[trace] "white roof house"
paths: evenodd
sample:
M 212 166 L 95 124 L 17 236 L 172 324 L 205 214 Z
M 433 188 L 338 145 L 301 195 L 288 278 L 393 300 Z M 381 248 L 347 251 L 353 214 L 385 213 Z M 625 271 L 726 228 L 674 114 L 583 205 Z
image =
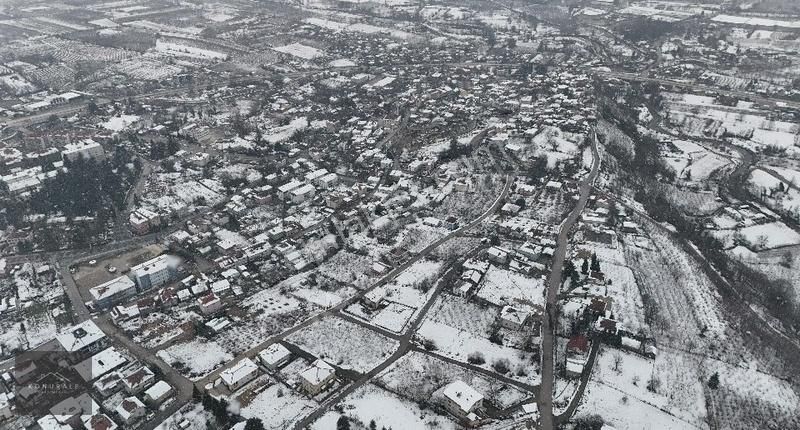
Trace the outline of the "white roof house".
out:
M 232 390 L 240 387 L 253 379 L 258 373 L 259 368 L 250 358 L 244 358 L 237 363 L 232 367 L 220 373 L 220 377 L 227 387 Z
M 266 348 L 258 354 L 259 360 L 266 366 L 271 369 L 273 369 L 289 359 L 291 352 L 283 345 L 279 343 L 274 343 Z
M 470 414 L 474 409 L 480 405 L 484 398 L 484 396 L 463 381 L 460 380 L 456 380 L 445 387 L 442 394 L 451 402 L 458 407 L 463 414 Z
M 56 336 L 57 340 L 64 349 L 68 352 L 75 352 L 80 351 L 93 345 L 107 336 L 102 332 L 92 320 L 87 320 L 79 324 Z
M 90 357 L 74 366 L 75 369 L 86 382 L 90 381 L 100 377 L 117 368 L 127 362 L 127 359 L 122 355 L 113 347 L 110 347 Z
M 136 287 L 135 283 L 127 276 L 124 275 L 93 287 L 89 290 L 92 297 L 95 302 L 102 302 L 111 299 L 117 295 L 125 295 L 130 292 L 131 293 L 135 292 Z
M 145 399 L 150 401 L 154 403 L 159 403 L 168 395 L 172 392 L 172 388 L 169 384 L 162 380 L 160 380 L 152 386 L 146 390 L 144 392 Z
M 301 373 L 300 377 L 310 385 L 317 386 L 323 383 L 330 378 L 331 375 L 335 374 L 335 369 L 325 361 L 318 358 L 312 365 Z

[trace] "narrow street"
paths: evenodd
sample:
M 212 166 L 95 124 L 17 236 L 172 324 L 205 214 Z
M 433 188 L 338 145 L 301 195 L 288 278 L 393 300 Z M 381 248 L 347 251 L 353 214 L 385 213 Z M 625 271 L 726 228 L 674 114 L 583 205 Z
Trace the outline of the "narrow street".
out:
M 590 194 L 591 189 L 599 171 L 600 160 L 596 133 L 594 133 L 592 144 L 593 159 L 591 171 L 580 184 L 579 192 L 580 196 L 573 210 L 562 224 L 558 236 L 557 247 L 552 259 L 553 264 L 547 286 L 545 313 L 542 326 L 542 379 L 538 401 L 540 417 L 540 428 L 544 430 L 555 430 L 555 425 L 553 413 L 553 394 L 555 375 L 554 355 L 555 351 L 555 330 L 558 318 L 558 308 L 557 299 L 562 281 L 562 273 L 567 251 L 569 240 L 572 234 L 572 229 L 582 213 Z

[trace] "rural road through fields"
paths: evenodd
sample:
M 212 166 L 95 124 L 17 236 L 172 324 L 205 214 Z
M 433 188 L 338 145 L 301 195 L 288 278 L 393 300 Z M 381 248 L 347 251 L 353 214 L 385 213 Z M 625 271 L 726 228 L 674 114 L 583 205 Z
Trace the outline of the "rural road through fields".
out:
M 540 425 L 542 430 L 555 430 L 555 425 L 553 413 L 553 393 L 555 374 L 554 356 L 555 334 L 555 326 L 557 322 L 557 297 L 562 281 L 562 273 L 569 240 L 571 236 L 571 230 L 580 216 L 589 197 L 591 189 L 599 171 L 600 162 L 596 131 L 593 135 L 592 147 L 593 157 L 591 171 L 580 184 L 579 197 L 575 207 L 563 223 L 559 232 L 556 250 L 552 259 L 553 264 L 547 287 L 545 312 L 547 317 L 543 318 L 542 331 L 542 379 L 538 401 L 540 416 Z

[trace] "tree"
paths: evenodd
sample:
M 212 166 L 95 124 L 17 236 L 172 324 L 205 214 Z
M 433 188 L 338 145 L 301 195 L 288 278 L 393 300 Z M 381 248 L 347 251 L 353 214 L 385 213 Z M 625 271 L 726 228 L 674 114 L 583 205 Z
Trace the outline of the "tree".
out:
M 621 368 L 621 365 L 623 360 L 622 355 L 618 352 L 613 355 L 613 369 L 614 371 L 619 373 Z
M 708 382 L 708 384 L 709 388 L 713 389 L 717 389 L 719 386 L 720 380 L 719 382 L 719 377 L 718 372 L 715 372 L 710 378 Z
M 337 421 L 337 430 L 350 430 L 351 426 L 350 427 L 350 422 L 347 416 L 343 415 L 341 415 L 339 419 Z
M 581 268 L 581 272 L 582 274 L 587 275 L 589 270 L 589 265 L 588 260 L 584 258 Z
M 595 414 L 591 415 L 587 415 L 576 418 L 575 423 L 576 424 L 574 428 L 576 430 L 600 430 L 604 427 L 604 422 L 603 418 L 598 415 Z
M 592 254 L 591 265 L 591 270 L 595 272 L 600 272 L 601 270 L 599 261 L 595 252 Z
M 257 418 L 251 418 L 247 420 L 245 425 L 244 430 L 264 430 L 265 428 L 261 419 Z

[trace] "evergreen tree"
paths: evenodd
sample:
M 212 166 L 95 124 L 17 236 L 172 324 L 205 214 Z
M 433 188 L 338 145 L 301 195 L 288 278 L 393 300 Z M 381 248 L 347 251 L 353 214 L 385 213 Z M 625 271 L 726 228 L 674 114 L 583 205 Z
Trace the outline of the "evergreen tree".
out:
M 256 418 L 251 418 L 247 420 L 245 425 L 244 430 L 264 430 L 265 428 L 262 421 L 260 419 Z
M 601 270 L 599 261 L 595 252 L 592 255 L 591 268 L 591 270 L 595 272 L 599 272 Z
M 715 372 L 710 378 L 708 382 L 708 384 L 709 388 L 713 389 L 717 389 L 719 386 L 719 376 L 717 372 Z
M 350 422 L 347 416 L 343 415 L 341 415 L 339 419 L 337 421 L 337 430 L 350 430 L 351 426 L 350 427 Z
M 581 268 L 581 272 L 582 274 L 587 275 L 589 270 L 589 265 L 588 260 L 584 258 Z

